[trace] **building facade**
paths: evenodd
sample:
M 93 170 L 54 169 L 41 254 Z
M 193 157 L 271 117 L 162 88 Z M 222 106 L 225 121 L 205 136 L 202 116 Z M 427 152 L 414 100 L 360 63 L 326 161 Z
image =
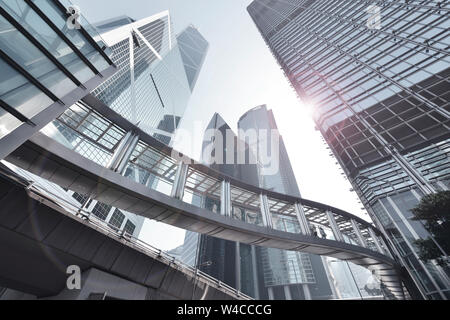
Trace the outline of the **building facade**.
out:
M 413 297 L 429 299 L 448 299 L 450 295 L 449 268 L 420 260 L 414 241 L 431 237 L 420 221 L 411 221 L 411 210 L 424 195 L 449 189 L 449 123 L 450 59 L 448 49 L 450 37 L 448 12 L 450 8 L 448 3 L 431 1 L 415 2 L 391 2 L 296 0 L 255 0 L 248 7 L 248 11 L 265 41 L 303 103 L 312 107 L 316 124 L 374 222 L 384 232 L 400 262 L 407 270 L 411 281 L 408 286 Z

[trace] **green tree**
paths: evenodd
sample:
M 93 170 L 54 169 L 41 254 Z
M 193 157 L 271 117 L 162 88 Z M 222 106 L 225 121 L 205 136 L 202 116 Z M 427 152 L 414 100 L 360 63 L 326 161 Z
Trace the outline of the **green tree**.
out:
M 447 254 L 450 250 L 450 191 L 443 191 L 437 193 L 424 196 L 418 205 L 411 210 L 414 215 L 413 220 L 420 220 L 424 222 L 425 229 L 427 229 L 433 236 L 436 241 Z M 446 266 L 448 262 L 444 257 L 442 252 L 436 245 L 431 238 L 427 239 L 420 239 L 415 242 L 419 249 L 419 255 L 422 260 L 426 262 L 435 259 L 441 266 Z

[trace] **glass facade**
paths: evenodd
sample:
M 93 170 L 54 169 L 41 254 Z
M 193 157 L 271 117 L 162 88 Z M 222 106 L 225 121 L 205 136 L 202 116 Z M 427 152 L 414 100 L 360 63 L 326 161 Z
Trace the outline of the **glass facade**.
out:
M 303 102 L 313 107 L 316 124 L 374 221 L 382 226 L 419 289 L 423 298 L 448 299 L 450 284 L 447 271 L 432 262 L 424 263 L 418 257 L 414 241 L 430 237 L 421 222 L 411 221 L 410 209 L 418 203 L 423 195 L 448 189 L 449 173 L 449 91 L 450 85 L 449 74 L 450 58 L 448 52 L 449 34 L 448 2 L 437 6 L 435 1 L 411 1 L 404 3 L 394 1 L 371 4 L 379 7 L 380 16 L 372 16 L 368 1 L 255 0 L 248 6 L 248 11 L 263 37 Z M 374 19 L 380 23 L 373 27 Z
M 100 78 L 109 75 L 113 63 L 109 58 L 106 46 L 101 49 L 84 27 L 88 28 L 89 24 L 85 22 L 83 28 L 70 30 L 66 27 L 67 16 L 65 7 L 58 1 L 43 0 L 30 2 L 9 0 L 3 0 L 0 5 L 0 65 L 2 72 L 0 76 L 0 141 L 3 151 L 0 155 L 2 159 L 9 152 L 26 140 L 29 135 L 30 127 L 38 128 L 53 120 L 57 115 L 46 120 L 39 119 L 36 123 L 37 118 L 45 110 L 56 103 L 68 106 L 85 95 L 100 83 Z M 15 130 L 17 137 L 12 142 L 4 139 Z
M 206 41 L 194 27 L 189 27 L 174 38 L 171 29 L 169 14 L 161 14 L 147 19 L 136 21 L 129 18 L 119 17 L 97 26 L 113 51 L 113 60 L 117 65 L 119 70 L 116 74 L 93 91 L 93 95 L 122 116 L 164 143 L 169 144 L 171 134 L 175 131 L 184 112 L 207 52 L 208 45 Z M 190 58 L 195 61 L 188 65 Z M 179 44 L 178 39 L 183 40 Z

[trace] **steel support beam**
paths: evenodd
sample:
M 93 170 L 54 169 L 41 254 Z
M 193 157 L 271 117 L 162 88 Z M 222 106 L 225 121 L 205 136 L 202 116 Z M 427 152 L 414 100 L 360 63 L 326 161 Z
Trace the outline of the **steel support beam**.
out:
M 305 235 L 311 235 L 311 231 L 310 226 L 305 214 L 303 207 L 300 203 L 295 203 L 294 205 L 297 217 L 300 227 L 301 233 Z
M 139 141 L 139 136 L 132 133 L 133 132 L 128 132 L 122 139 L 107 166 L 111 170 L 122 174 L 125 169 L 129 159 L 136 146 Z
M 231 199 L 230 184 L 229 182 L 224 180 L 221 184 L 221 206 L 220 210 L 222 215 L 229 217 L 231 217 Z
M 383 254 L 385 254 L 385 253 L 373 229 L 372 228 L 368 228 L 369 233 L 375 244 L 378 251 L 379 252 Z
M 339 241 L 344 242 L 344 239 L 337 224 L 333 214 L 331 211 L 327 210 L 326 213 L 329 223 L 336 240 Z
M 367 243 L 363 236 L 359 227 L 357 223 L 354 219 L 351 219 L 351 221 L 352 227 L 357 237 L 359 242 L 361 243 L 359 244 L 365 248 L 368 248 Z
M 189 167 L 188 165 L 182 162 L 181 161 L 178 165 L 175 177 L 173 187 L 172 185 L 171 197 L 173 197 L 177 199 L 182 200 L 184 195 L 184 190 L 187 177 L 187 175 Z
M 260 194 L 260 208 L 263 222 L 264 226 L 271 228 L 273 228 L 273 224 L 272 215 L 269 208 L 268 200 L 267 195 L 261 194 Z

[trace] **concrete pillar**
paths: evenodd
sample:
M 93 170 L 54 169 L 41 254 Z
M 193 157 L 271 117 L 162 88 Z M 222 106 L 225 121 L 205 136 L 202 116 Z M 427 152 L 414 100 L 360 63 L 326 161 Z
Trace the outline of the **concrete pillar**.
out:
M 267 288 L 268 292 L 268 296 L 269 300 L 274 300 L 274 296 L 273 289 L 272 287 L 269 287 Z
M 241 291 L 241 268 L 240 249 L 240 243 L 238 242 L 236 242 L 235 253 L 235 260 L 236 278 L 236 286 L 235 288 L 239 291 Z
M 255 299 L 258 300 L 260 299 L 259 293 L 259 289 L 258 276 L 257 277 L 258 272 L 257 268 L 256 251 L 255 246 L 251 246 L 252 266 L 253 285 L 255 294 Z
M 292 300 L 291 292 L 290 291 L 290 287 L 286 285 L 282 288 L 284 288 L 284 291 L 286 300 Z

